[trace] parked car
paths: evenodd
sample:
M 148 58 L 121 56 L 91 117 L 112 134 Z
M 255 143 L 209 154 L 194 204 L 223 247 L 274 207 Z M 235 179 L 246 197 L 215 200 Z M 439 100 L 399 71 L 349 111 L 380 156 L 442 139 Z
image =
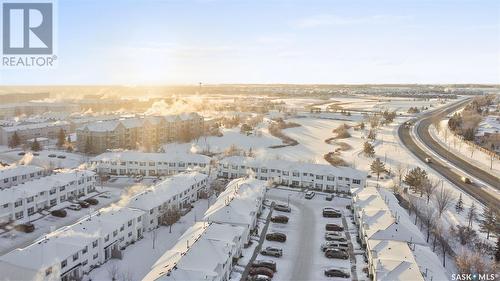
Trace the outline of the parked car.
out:
M 325 234 L 325 240 L 328 241 L 346 242 L 347 242 L 347 239 L 344 237 L 332 236 L 330 235 L 326 236 Z
M 250 276 L 247 280 L 252 281 L 270 281 L 273 279 L 265 275 L 252 275 L 254 276 Z
M 288 237 L 284 234 L 279 232 L 274 232 L 276 233 L 272 233 L 266 234 L 266 240 L 270 241 L 285 242 L 287 238 Z
M 67 214 L 66 210 L 60 209 L 52 211 L 51 210 L 51 215 L 55 216 L 56 217 L 66 217 Z
M 55 154 L 49 154 L 48 157 L 50 158 L 54 158 L 58 156 Z
M 83 200 L 91 205 L 96 205 L 100 202 L 96 199 L 94 198 L 90 198 Z
M 26 224 L 21 224 L 15 225 L 14 229 L 15 228 L 18 231 L 26 233 L 30 233 L 34 231 L 35 230 L 35 226 L 31 223 L 24 223 Z
M 275 223 L 286 223 L 284 224 L 288 223 L 289 219 L 287 216 L 279 215 L 277 216 L 275 216 L 271 218 L 271 221 Z
M 344 229 L 343 227 L 336 224 L 329 223 L 325 225 L 325 230 L 328 231 L 343 231 Z
M 272 278 L 274 274 L 274 273 L 271 269 L 264 267 L 251 267 L 249 271 L 249 275 L 264 275 L 270 277 L 268 278 Z
M 326 217 L 337 218 L 341 217 L 341 212 L 338 210 L 331 208 L 324 208 L 322 213 L 323 217 Z
M 34 151 L 33 156 L 39 156 L 40 154 L 36 152 L 35 153 Z
M 324 253 L 328 248 L 336 248 L 343 249 L 347 249 L 349 248 L 348 244 L 344 242 L 333 241 L 329 241 L 322 244 L 321 245 L 321 249 Z
M 432 159 L 430 157 L 426 157 L 425 160 L 426 163 L 432 163 Z
M 470 184 L 472 183 L 470 179 L 467 177 L 463 177 L 465 176 L 461 177 L 461 180 L 463 183 Z
M 91 205 L 90 204 L 84 201 L 78 201 L 78 204 L 83 208 L 87 208 Z
M 305 193 L 305 198 L 307 199 L 311 199 L 315 196 L 315 192 L 313 191 L 309 191 Z
M 75 210 L 76 211 L 81 210 L 81 206 L 78 204 L 72 204 L 67 207 L 67 208 L 71 210 Z
M 291 212 L 291 208 L 289 206 L 282 204 L 275 204 L 274 206 L 274 210 L 278 211 L 287 212 Z
M 283 254 L 283 250 L 279 248 L 271 247 L 267 247 L 260 252 L 263 255 L 268 256 L 281 257 Z
M 19 156 L 23 156 L 27 153 L 25 152 L 19 152 L 18 154 Z
M 276 264 L 274 261 L 270 260 L 257 260 L 252 263 L 251 267 L 265 267 L 270 269 L 274 272 L 276 272 L 277 271 Z
M 330 269 L 326 269 L 324 272 L 325 276 L 330 277 L 334 277 L 349 278 L 350 276 L 350 274 L 346 271 L 341 269 L 331 268 Z
M 325 199 L 327 201 L 332 201 L 334 197 L 334 195 L 332 194 L 330 194 L 326 196 Z
M 346 251 L 339 249 L 330 249 L 332 248 L 325 250 L 325 257 L 329 258 L 340 259 L 348 259 L 349 257 L 348 253 Z
M 67 157 L 63 155 L 59 155 L 59 156 L 56 157 L 60 159 L 64 159 Z

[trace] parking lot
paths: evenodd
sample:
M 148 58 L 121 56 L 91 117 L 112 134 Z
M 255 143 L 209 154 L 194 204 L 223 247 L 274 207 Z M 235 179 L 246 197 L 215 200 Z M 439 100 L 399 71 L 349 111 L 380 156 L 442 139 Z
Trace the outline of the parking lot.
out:
M 352 244 L 343 230 L 333 236 L 345 237 L 349 246 L 349 255 L 348 259 L 327 258 L 321 249 L 321 245 L 326 242 L 325 235 L 325 224 L 335 224 L 339 226 L 352 225 L 344 223 L 342 218 L 346 215 L 350 215 L 350 211 L 345 207 L 351 203 L 351 198 L 334 197 L 332 201 L 326 201 L 326 194 L 317 193 L 310 199 L 306 199 L 304 192 L 278 188 L 274 188 L 268 191 L 267 200 L 290 207 L 291 213 L 274 210 L 273 217 L 281 215 L 287 216 L 289 220 L 287 224 L 271 222 L 267 234 L 279 232 L 286 235 L 286 242 L 265 241 L 262 248 L 270 247 L 282 249 L 283 255 L 279 257 L 268 256 L 259 254 L 256 260 L 270 260 L 275 262 L 277 270 L 272 280 L 351 280 L 356 278 L 351 272 Z M 331 268 L 340 269 L 351 276 L 347 278 L 325 276 L 324 270 Z M 343 217 L 337 218 L 323 218 L 323 208 L 333 208 L 341 211 Z M 355 234 L 355 229 L 350 231 Z

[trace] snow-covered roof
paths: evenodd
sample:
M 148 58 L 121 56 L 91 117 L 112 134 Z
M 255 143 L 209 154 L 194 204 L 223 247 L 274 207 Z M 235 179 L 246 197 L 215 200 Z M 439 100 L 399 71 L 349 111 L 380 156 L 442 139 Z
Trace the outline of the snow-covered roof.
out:
M 306 171 L 318 175 L 340 175 L 347 177 L 359 179 L 363 179 L 366 177 L 366 173 L 359 170 L 348 167 L 335 167 L 331 165 L 320 164 L 300 162 L 278 159 L 266 159 L 238 156 L 225 157 L 219 162 L 222 164 L 236 165 L 255 168 L 280 169 L 278 170 L 295 171 L 299 172 Z
M 232 226 L 224 224 L 201 222 L 197 222 L 184 233 L 178 240 L 175 246 L 166 252 L 156 261 L 151 270 L 143 279 L 143 281 L 164 280 L 214 280 L 218 275 L 217 269 L 223 264 L 227 262 L 233 249 L 236 245 L 244 231 L 244 227 Z
M 217 200 L 205 213 L 204 220 L 210 221 L 240 224 L 246 224 L 250 225 L 258 209 L 266 191 L 266 182 L 261 180 L 241 178 L 231 181 L 223 192 L 218 196 Z
M 40 167 L 29 165 L 11 165 L 13 166 L 0 167 L 0 180 L 2 180 L 6 178 L 11 178 L 11 177 L 24 175 L 41 171 L 45 170 L 44 169 Z
M 71 182 L 80 179 L 81 177 L 94 176 L 95 174 L 94 172 L 86 170 L 71 170 L 53 174 L 48 176 L 25 182 L 16 186 L 15 188 L 0 190 L 0 204 L 12 203 L 18 200 L 18 199 L 36 195 L 43 191 L 48 191 L 53 188 L 67 185 Z
M 159 162 L 168 162 L 203 163 L 207 164 L 210 163 L 210 157 L 204 155 L 181 152 L 175 153 L 150 153 L 135 151 L 124 151 L 122 152 L 108 152 L 98 155 L 91 161 L 139 161 L 146 162 L 150 161 Z
M 373 240 L 369 246 L 372 252 L 373 258 L 372 263 L 376 271 L 376 280 L 393 281 L 413 280 L 412 281 L 424 280 L 411 250 L 406 242 L 388 241 L 381 241 Z
M 101 232 L 108 233 L 112 230 L 117 229 L 122 225 L 133 219 L 143 215 L 144 211 L 128 208 L 118 208 L 108 208 L 104 210 L 86 217 L 73 225 L 67 226 L 49 234 L 40 240 L 24 248 L 20 248 L 12 251 L 0 257 L 0 269 L 15 266 L 30 270 L 34 272 L 44 271 L 47 268 L 58 264 L 94 241 L 100 237 Z
M 66 121 L 57 121 L 55 122 L 50 122 L 36 123 L 20 125 L 17 125 L 9 127 L 2 127 L 2 129 L 6 132 L 11 132 L 20 131 L 31 130 L 35 129 L 53 127 L 67 126 L 70 124 Z
M 174 175 L 138 194 L 131 198 L 127 205 L 128 207 L 137 208 L 143 210 L 149 210 L 163 204 L 176 195 L 180 194 L 189 189 L 194 185 L 202 181 L 208 177 L 207 175 L 197 172 L 192 172 L 190 173 L 185 173 Z

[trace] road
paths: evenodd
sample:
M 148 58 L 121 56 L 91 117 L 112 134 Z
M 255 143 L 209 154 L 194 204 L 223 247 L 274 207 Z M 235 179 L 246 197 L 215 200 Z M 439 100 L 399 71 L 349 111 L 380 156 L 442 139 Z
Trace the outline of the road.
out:
M 489 185 L 499 191 L 499 178 L 467 162 L 450 152 L 433 139 L 429 132 L 429 127 L 436 118 L 442 119 L 448 114 L 460 108 L 471 100 L 464 100 L 442 109 L 425 114 L 414 120 L 417 135 L 428 148 L 440 156 L 459 169 L 467 173 Z M 470 184 L 463 183 L 461 180 L 462 175 L 456 171 L 446 163 L 434 159 L 433 163 L 429 163 L 428 165 L 463 191 L 475 198 L 483 204 L 497 206 L 500 202 L 498 196 L 487 191 L 487 188 L 480 186 L 476 183 Z M 398 135 L 404 145 L 418 158 L 424 162 L 426 157 L 431 157 L 431 155 L 420 147 L 412 137 L 410 133 L 411 128 L 401 125 L 398 129 Z

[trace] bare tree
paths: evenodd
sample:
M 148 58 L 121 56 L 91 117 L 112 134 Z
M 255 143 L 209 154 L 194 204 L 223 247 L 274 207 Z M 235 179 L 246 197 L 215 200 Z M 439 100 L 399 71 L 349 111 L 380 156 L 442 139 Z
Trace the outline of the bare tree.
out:
M 437 209 L 438 211 L 439 217 L 441 217 L 442 213 L 448 209 L 452 204 L 454 198 L 450 190 L 443 187 L 442 186 L 441 190 L 436 193 L 435 194 L 434 198 L 435 197 Z
M 450 232 L 455 239 L 462 245 L 473 244 L 477 237 L 477 234 L 475 230 L 466 226 L 458 225 L 456 227 L 452 226 L 450 228 Z
M 172 229 L 172 225 L 176 223 L 181 217 L 181 213 L 179 209 L 180 208 L 168 206 L 170 207 L 165 208 L 165 210 L 161 216 L 160 220 L 161 224 L 169 226 L 169 233 L 171 233 Z
M 451 249 L 448 243 L 448 234 L 443 228 L 443 230 L 440 236 L 437 237 L 437 241 L 441 249 L 443 258 L 442 263 L 443 267 L 446 267 L 446 257 L 449 252 L 451 252 Z
M 470 144 L 469 144 L 467 148 L 467 149 L 471 154 L 470 158 L 471 157 L 472 158 L 476 148 L 475 147 L 474 145 Z
M 403 166 L 400 162 L 395 168 L 396 175 L 398 180 L 398 185 L 401 186 L 403 179 L 403 178 L 407 171 L 407 166 Z
M 119 266 L 115 263 L 114 262 L 107 267 L 108 276 L 112 281 L 116 281 L 118 277 L 120 270 Z
M 435 180 L 428 179 L 426 180 L 425 180 L 422 187 L 427 199 L 427 205 L 429 202 L 431 197 L 434 193 L 439 183 L 439 182 Z
M 432 230 L 432 233 L 434 237 L 433 242 L 433 251 L 435 251 L 437 243 L 438 236 L 439 237 L 443 235 L 443 227 L 440 221 L 436 220 L 436 222 Z
M 127 271 L 121 274 L 121 281 L 134 281 L 134 276 L 133 272 L 129 269 Z
M 495 272 L 495 265 L 490 262 L 486 261 L 480 252 L 476 251 L 473 252 L 466 250 L 455 256 L 455 261 L 457 268 L 459 274 L 469 274 L 472 272 L 482 273 Z
M 471 206 L 467 214 L 468 223 L 468 227 L 471 228 L 473 223 L 473 221 L 477 219 L 477 210 L 474 202 L 472 202 Z
M 421 219 L 423 224 L 427 229 L 427 235 L 426 242 L 429 242 L 429 239 L 431 231 L 436 223 L 436 213 L 434 209 L 434 208 L 427 206 L 421 213 Z

